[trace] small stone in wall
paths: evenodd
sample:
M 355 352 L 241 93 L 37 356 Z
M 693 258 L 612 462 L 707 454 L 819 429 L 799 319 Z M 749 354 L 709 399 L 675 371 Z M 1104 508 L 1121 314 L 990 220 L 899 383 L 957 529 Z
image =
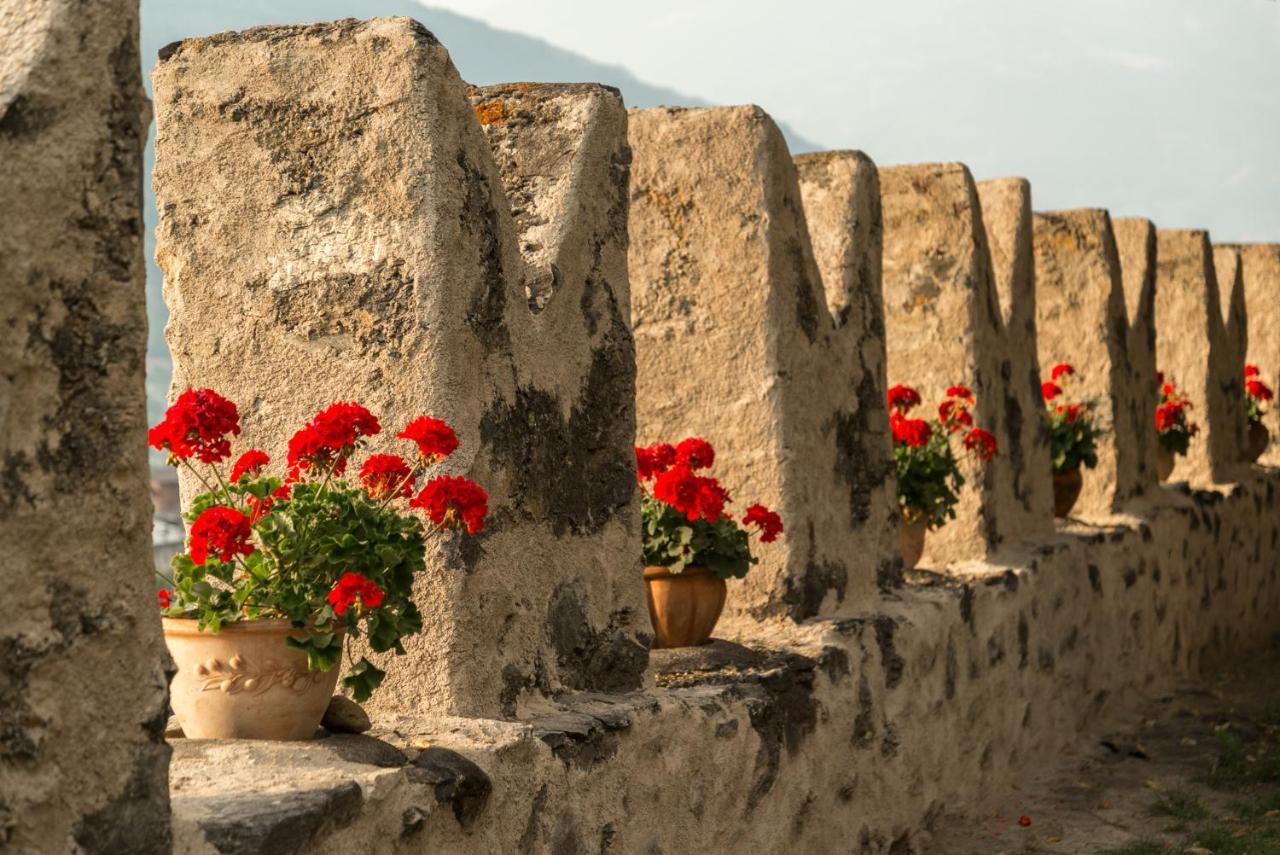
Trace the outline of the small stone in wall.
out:
M 368 731 L 372 726 L 370 719 L 363 709 L 355 702 L 341 695 L 335 695 L 332 699 L 324 714 L 321 723 L 324 728 L 331 732 L 340 733 L 362 733 Z

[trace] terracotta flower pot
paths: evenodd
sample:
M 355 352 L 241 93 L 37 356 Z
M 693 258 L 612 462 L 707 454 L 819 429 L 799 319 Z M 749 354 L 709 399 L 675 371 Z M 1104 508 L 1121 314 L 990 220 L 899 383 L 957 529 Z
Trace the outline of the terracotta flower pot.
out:
M 304 637 L 307 631 L 293 628 L 288 620 L 263 620 L 225 624 L 218 633 L 200 632 L 197 620 L 163 618 L 165 640 L 178 669 L 170 685 L 171 705 L 187 738 L 223 738 L 299 740 L 312 738 L 332 697 L 340 673 L 337 667 L 325 672 L 308 671 L 306 653 L 286 644 L 287 636 Z
M 924 550 L 924 543 L 928 529 L 927 520 L 921 518 L 910 522 L 904 513 L 899 529 L 899 548 L 905 572 L 914 569 L 920 560 Z
M 1066 518 L 1076 503 L 1082 490 L 1083 480 L 1079 466 L 1069 471 L 1053 475 L 1054 516 L 1061 519 Z
M 1176 460 L 1174 454 L 1162 448 L 1158 448 L 1156 461 L 1157 465 L 1157 474 L 1159 482 L 1166 482 L 1174 470 Z
M 1267 449 L 1270 443 L 1270 438 L 1268 430 L 1260 421 L 1250 421 L 1248 426 L 1247 441 L 1247 453 L 1249 462 L 1256 462 Z
M 648 605 L 655 636 L 653 647 L 657 649 L 699 646 L 708 642 L 724 607 L 727 591 L 726 582 L 707 567 L 692 565 L 677 574 L 670 573 L 667 567 L 649 566 L 644 569 Z

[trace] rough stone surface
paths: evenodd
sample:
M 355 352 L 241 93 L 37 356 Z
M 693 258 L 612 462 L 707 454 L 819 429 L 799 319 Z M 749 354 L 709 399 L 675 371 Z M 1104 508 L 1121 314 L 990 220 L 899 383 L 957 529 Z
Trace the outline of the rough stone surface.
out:
M 1047 367 L 1059 362 L 1070 362 L 1078 373 L 1065 384 L 1072 399 L 1088 402 L 1096 426 L 1104 432 L 1097 440 L 1098 467 L 1083 471 L 1084 485 L 1074 514 L 1083 517 L 1106 515 L 1119 510 L 1150 488 L 1141 471 L 1138 432 L 1131 428 L 1147 416 L 1146 430 L 1151 430 L 1145 394 L 1139 394 L 1138 384 L 1154 380 L 1137 375 L 1130 361 L 1130 328 L 1119 255 L 1108 212 L 1096 208 L 1035 214 L 1035 227 L 1040 363 Z
M 1155 226 L 1148 220 L 1140 218 L 1114 218 L 1111 223 L 1120 261 L 1129 330 L 1127 339 L 1137 408 L 1130 414 L 1134 420 L 1127 425 L 1118 425 L 1117 429 L 1126 432 L 1133 443 L 1137 465 L 1137 477 L 1144 490 L 1149 492 L 1157 482 L 1156 452 L 1158 445 L 1154 427 L 1154 410 L 1158 401 L 1155 312 L 1157 239 Z
M 1277 297 L 1280 293 L 1280 244 L 1244 244 L 1237 247 L 1242 260 L 1244 289 L 1248 314 L 1248 362 L 1258 365 L 1264 380 L 1274 389 L 1280 386 L 1280 320 L 1277 316 Z M 1271 465 L 1280 464 L 1280 445 L 1274 441 L 1280 437 L 1280 407 L 1273 404 L 1263 422 L 1269 429 L 1273 442 L 1259 462 Z
M 777 542 L 757 550 L 761 559 L 744 581 L 731 583 L 727 611 L 732 615 L 807 617 L 858 608 L 879 581 L 890 584 L 899 564 L 885 553 L 893 510 L 889 502 L 892 467 L 876 365 L 878 347 L 874 311 L 866 309 L 876 283 L 863 253 L 874 252 L 875 224 L 849 234 L 846 264 L 867 270 L 867 279 L 854 275 L 824 284 L 810 242 L 795 165 L 775 124 L 757 107 L 632 110 L 629 133 L 633 154 L 629 256 L 637 354 L 638 440 L 642 443 L 702 435 L 717 447 L 716 475 L 740 502 L 760 501 L 782 513 L 787 531 Z M 870 208 L 868 177 L 844 190 L 846 206 Z M 832 213 L 846 229 L 850 212 Z
M 309 415 L 328 401 L 359 398 L 393 428 L 422 412 L 448 419 L 463 444 L 444 466 L 479 481 L 490 493 L 490 519 L 483 535 L 460 544 L 450 539 L 432 547 L 416 597 L 427 629 L 408 643 L 372 704 L 379 708 L 512 716 L 525 699 L 566 689 L 627 690 L 641 685 L 649 632 L 640 574 L 633 438 L 634 358 L 628 323 L 626 272 L 626 117 L 616 93 L 601 87 L 526 87 L 507 95 L 479 93 L 474 106 L 446 51 L 421 25 L 404 18 L 248 30 L 181 42 L 156 69 L 158 261 L 164 271 L 176 389 L 192 384 L 215 386 L 242 406 L 243 444 L 278 450 Z M 396 446 L 389 428 L 371 450 Z
M 995 498 L 1002 510 L 1000 525 L 1007 542 L 1036 542 L 1052 532 L 1053 495 L 1048 437 L 1044 427 L 1037 340 L 1037 267 L 1034 249 L 1030 183 L 1023 178 L 1005 178 L 979 182 L 977 186 L 999 307 L 1001 330 L 1000 378 L 1004 381 L 1004 398 L 1000 405 L 999 438 L 1001 451 L 1011 465 L 995 467 Z
M 1269 642 L 1280 601 L 1272 521 L 1280 508 L 1280 485 L 1275 474 L 1260 471 L 1224 492 L 1163 490 L 1123 524 L 1065 526 L 1025 566 L 985 565 L 962 581 L 922 573 L 857 616 L 754 624 L 748 634 L 692 650 L 654 652 L 655 687 L 630 695 L 563 695 L 549 711 L 515 721 L 419 716 L 374 717 L 379 755 L 400 749 L 409 765 L 376 764 L 349 746 L 340 754 L 323 741 L 301 745 L 186 744 L 177 746 L 173 775 L 180 852 L 210 853 L 211 818 L 230 793 L 271 805 L 279 824 L 302 829 L 304 852 L 394 851 L 471 852 L 935 852 L 929 828 L 949 813 L 1010 811 L 1009 789 L 1019 771 L 1081 747 L 1080 736 L 1159 698 L 1176 680 L 1213 672 L 1242 649 Z M 441 785 L 483 790 L 488 779 L 493 793 L 473 818 Z M 320 827 L 292 793 L 337 804 L 331 823 Z M 349 823 L 340 797 L 353 783 L 363 795 Z
M 884 256 L 883 279 L 889 383 L 917 387 L 923 400 L 922 417 L 933 417 L 947 387 L 958 383 L 968 385 L 978 397 L 975 422 L 1001 436 L 1005 431 L 1004 403 L 1010 386 L 999 370 L 1006 348 L 978 193 L 970 172 L 963 164 L 925 164 L 881 169 L 884 226 Z M 999 519 L 1003 507 L 997 489 L 996 470 L 1016 464 L 1010 455 L 1004 453 L 985 465 L 964 454 L 961 467 L 967 482 L 956 508 L 957 518 L 927 536 L 922 565 L 940 568 L 952 563 L 985 558 L 999 550 L 1009 532 Z
M 137 50 L 137 2 L 111 0 L 90 4 L 48 0 L 0 0 L 0 374 L 0 586 L 4 591 L 4 624 L 0 628 L 0 850 L 7 852 L 165 852 L 170 842 L 167 778 L 169 751 L 165 743 L 167 665 L 155 606 L 146 475 L 144 369 L 146 333 L 142 255 L 141 152 L 148 115 Z
M 1194 485 L 1228 482 L 1237 477 L 1245 446 L 1243 411 L 1238 402 L 1243 394 L 1243 360 L 1235 362 L 1239 350 L 1228 341 L 1209 235 L 1204 231 L 1158 229 L 1156 298 L 1157 368 L 1178 385 L 1193 404 L 1192 416 L 1200 427 L 1199 435 L 1193 438 L 1187 456 L 1179 457 L 1171 479 L 1188 481 Z
M 326 709 L 320 724 L 327 730 L 337 733 L 362 733 L 368 731 L 372 726 L 368 715 L 359 704 L 341 695 L 335 695 Z
M 1242 373 L 1249 351 L 1249 327 L 1244 278 L 1243 256 L 1239 247 L 1229 245 L 1221 246 L 1215 245 L 1212 250 L 1214 271 L 1219 287 L 1226 359 L 1233 365 L 1239 366 Z M 1229 423 L 1247 425 L 1247 404 L 1241 376 L 1239 394 L 1228 397 L 1226 401 Z M 1247 434 L 1242 433 L 1240 449 L 1240 461 L 1247 461 Z M 1266 306 L 1268 301 L 1263 300 L 1261 305 Z

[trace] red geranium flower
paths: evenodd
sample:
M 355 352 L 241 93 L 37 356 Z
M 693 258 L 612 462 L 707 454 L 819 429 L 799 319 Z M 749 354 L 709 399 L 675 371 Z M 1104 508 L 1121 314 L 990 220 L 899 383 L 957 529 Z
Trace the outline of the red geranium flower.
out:
M 171 592 L 166 589 L 161 589 L 156 592 L 160 609 L 168 609 L 171 604 Z
M 1166 383 L 1162 385 L 1161 390 L 1162 395 L 1167 396 L 1173 395 L 1175 391 L 1175 386 L 1171 383 Z
M 971 404 L 975 401 L 974 396 L 970 388 L 962 384 L 958 384 L 950 387 L 946 390 L 947 397 L 959 398 L 969 402 Z
M 454 431 L 445 421 L 429 416 L 421 416 L 409 422 L 404 429 L 398 434 L 398 438 L 411 440 L 417 444 L 420 456 L 429 464 L 436 463 L 450 455 L 458 447 L 459 442 Z
M 269 463 L 270 459 L 266 453 L 257 449 L 250 449 L 242 454 L 234 463 L 230 477 L 231 483 L 238 483 L 241 477 L 247 474 L 257 475 L 265 465 Z
M 760 504 L 752 504 L 747 510 L 743 518 L 743 525 L 757 525 L 761 532 L 760 537 L 761 541 L 766 543 L 773 542 L 785 530 L 780 515 Z
M 358 599 L 365 608 L 376 608 L 383 602 L 384 594 L 372 580 L 357 572 L 349 572 L 345 573 L 328 594 L 327 600 L 332 605 L 334 613 L 339 616 L 344 615 L 350 606 Z
M 1026 815 L 1021 815 L 1018 819 L 1018 825 L 1024 827 L 1028 827 L 1033 823 L 1030 817 Z
M 887 397 L 889 407 L 897 409 L 905 413 L 921 403 L 921 397 L 915 389 L 904 385 L 895 385 L 889 389 Z
M 676 461 L 676 448 L 666 443 L 658 443 L 647 447 L 636 447 L 635 451 L 637 462 L 637 476 L 639 481 L 643 483 L 655 477 L 670 468 Z
M 236 555 L 249 555 L 255 551 L 250 541 L 252 531 L 249 518 L 242 511 L 222 506 L 213 506 L 204 510 L 191 526 L 189 553 L 192 560 L 196 565 L 204 565 L 211 550 L 224 562 L 232 561 Z
M 210 389 L 189 389 L 179 396 L 166 412 L 164 419 L 148 431 L 148 443 L 158 450 L 168 450 L 171 456 L 178 459 L 196 457 L 202 462 L 211 464 L 221 461 L 230 455 L 230 436 L 240 434 L 239 415 L 235 404 Z
M 1063 390 L 1059 385 L 1051 381 L 1046 381 L 1041 384 L 1042 395 L 1046 401 L 1051 401 L 1062 394 Z
M 352 402 L 337 402 L 319 411 L 308 424 L 293 435 L 289 442 L 288 464 L 294 475 L 304 471 L 332 469 L 334 475 L 340 475 L 345 471 L 346 459 L 361 438 L 378 434 L 381 428 L 377 419 L 362 405 Z
M 990 461 L 997 452 L 997 441 L 995 436 L 990 432 L 982 428 L 972 428 L 964 438 L 964 445 L 967 450 L 975 451 L 979 458 L 984 461 Z
M 1244 375 L 1246 378 L 1258 376 L 1260 372 L 1257 366 L 1253 364 L 1246 364 L 1244 370 Z
M 1066 422 L 1073 423 L 1078 420 L 1082 404 L 1077 403 L 1073 403 L 1068 405 L 1059 404 L 1055 411 L 1060 414 L 1065 414 Z
M 1246 392 L 1252 398 L 1262 401 L 1269 401 L 1273 399 L 1273 391 L 1266 384 L 1259 380 L 1254 379 L 1246 380 Z
M 696 475 L 688 465 L 679 463 L 657 476 L 654 486 L 654 497 L 670 505 L 685 515 L 691 522 L 702 518 L 714 523 L 722 517 L 724 505 L 731 500 L 729 495 L 715 479 Z
M 487 513 L 488 494 L 479 486 L 467 478 L 458 476 L 439 476 L 426 484 L 416 497 L 410 501 L 410 507 L 423 509 L 434 523 L 454 528 L 465 526 L 470 535 L 482 531 Z
M 374 454 L 364 463 L 359 472 L 359 477 L 363 486 L 372 499 L 386 499 L 394 492 L 395 496 L 406 497 L 412 494 L 413 486 L 412 469 L 404 459 L 395 454 Z
M 708 468 L 713 465 L 715 456 L 714 450 L 711 444 L 700 438 L 693 437 L 682 440 L 676 447 L 676 462 L 687 465 L 690 469 L 695 470 Z
M 928 422 L 922 419 L 910 419 L 895 411 L 889 419 L 894 441 L 913 447 L 918 447 L 926 445 L 932 436 L 932 429 Z
M 957 400 L 948 398 L 939 405 L 939 422 L 948 427 L 951 432 L 956 432 L 973 425 L 973 417 L 967 408 Z
M 1064 375 L 1070 376 L 1075 374 L 1075 370 L 1070 364 L 1063 362 L 1055 365 L 1051 371 L 1051 379 L 1055 381 Z

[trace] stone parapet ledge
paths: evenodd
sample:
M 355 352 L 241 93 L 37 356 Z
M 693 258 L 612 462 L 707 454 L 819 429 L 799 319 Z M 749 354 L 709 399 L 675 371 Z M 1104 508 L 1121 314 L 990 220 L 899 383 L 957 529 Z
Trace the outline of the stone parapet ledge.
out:
M 489 492 L 489 519 L 475 539 L 434 541 L 414 595 L 426 627 L 391 664 L 375 708 L 493 716 L 515 715 L 524 701 L 567 689 L 624 691 L 642 686 L 649 636 L 640 571 L 639 512 L 633 451 L 635 379 L 626 279 L 627 120 L 616 91 L 597 86 L 533 87 L 472 102 L 444 47 L 420 24 L 404 17 L 261 28 L 184 41 L 168 48 L 154 73 L 157 109 L 155 188 L 160 211 L 156 258 L 164 274 L 175 387 L 211 386 L 241 405 L 242 445 L 281 455 L 290 435 L 322 406 L 336 400 L 360 400 L 385 426 L 369 451 L 405 450 L 394 434 L 415 415 L 430 414 L 450 422 L 462 445 L 440 468 L 475 480 Z M 500 123 L 496 104 L 509 104 L 513 120 Z
M 969 563 L 964 577 L 918 572 L 860 616 L 762 624 L 701 649 L 654 652 L 652 689 L 622 694 L 567 693 L 514 721 L 382 714 L 365 737 L 335 736 L 303 744 L 174 741 L 173 798 L 177 851 L 188 853 L 403 851 L 839 851 L 853 842 L 870 852 L 929 850 L 929 824 L 947 812 L 992 809 L 1020 773 L 1053 757 L 1128 710 L 1270 638 L 1280 593 L 1270 581 L 1278 555 L 1270 522 L 1280 510 L 1280 474 L 1258 470 L 1258 476 L 1227 488 L 1163 490 L 1136 515 L 1094 524 L 1073 521 L 1037 547 L 1024 565 Z
M 701 435 L 717 448 L 716 475 L 735 498 L 776 508 L 786 522 L 786 534 L 759 554 L 760 562 L 744 580 L 731 582 L 727 607 L 730 616 L 802 618 L 850 612 L 899 575 L 900 561 L 892 551 L 896 500 L 879 362 L 884 334 L 877 323 L 876 226 L 848 231 L 833 266 L 860 265 L 865 276 L 835 277 L 825 284 L 812 247 L 796 168 L 776 123 L 757 107 L 631 110 L 629 136 L 632 153 L 629 260 L 637 357 L 637 438 L 640 445 Z M 833 229 L 848 228 L 852 209 L 861 206 L 874 216 L 872 165 L 864 159 L 835 167 L 840 187 L 817 214 Z

